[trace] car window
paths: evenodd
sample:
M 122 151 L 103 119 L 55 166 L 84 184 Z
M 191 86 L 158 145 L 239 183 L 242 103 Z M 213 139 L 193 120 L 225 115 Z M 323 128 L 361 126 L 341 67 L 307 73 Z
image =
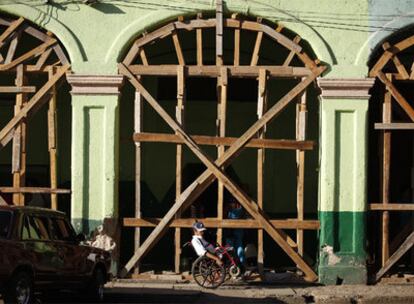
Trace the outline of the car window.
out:
M 70 227 L 68 223 L 62 218 L 52 218 L 51 220 L 55 239 L 63 241 L 69 241 L 74 240 L 75 236 L 72 227 Z
M 48 219 L 44 217 L 30 216 L 26 216 L 24 222 L 22 230 L 22 239 L 25 240 L 48 240 L 50 239 L 49 226 Z
M 0 211 L 0 238 L 6 238 L 8 237 L 11 224 L 12 213 L 8 211 Z

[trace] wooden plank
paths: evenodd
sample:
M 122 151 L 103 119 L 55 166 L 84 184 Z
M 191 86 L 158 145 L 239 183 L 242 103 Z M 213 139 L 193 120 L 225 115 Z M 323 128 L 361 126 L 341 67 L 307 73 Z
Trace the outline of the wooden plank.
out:
M 216 0 L 216 65 L 223 65 L 223 14 L 223 4 L 222 0 Z
M 124 64 L 128 66 L 132 64 L 135 60 L 136 59 L 141 48 L 135 43 L 134 43 L 127 54 L 123 62 Z
M 293 50 L 291 50 L 288 55 L 283 64 L 283 66 L 289 66 L 292 61 L 294 57 L 295 53 Z M 298 44 L 301 40 L 301 37 L 300 36 L 296 36 L 293 40 L 294 42 Z
M 184 66 L 182 66 L 177 69 L 177 95 L 176 118 L 177 121 L 182 127 L 184 123 L 183 115 L 184 115 L 185 90 L 185 73 Z M 183 159 L 183 154 L 182 156 L 183 149 L 182 144 L 177 144 L 176 149 L 176 187 L 175 196 L 177 201 L 181 195 L 182 189 L 182 181 Z M 181 241 L 181 232 L 180 228 L 175 228 L 175 272 L 180 274 Z M 180 212 L 177 212 L 175 218 L 177 219 L 181 217 Z
M 54 85 L 62 78 L 69 69 L 70 65 L 66 65 L 59 68 L 53 78 L 48 81 L 44 86 L 37 91 L 37 92 L 27 103 L 16 116 L 15 115 L 0 132 L 0 149 L 6 145 L 10 139 L 10 135 L 14 130 L 18 124 L 32 112 L 37 110 L 40 106 L 44 104 L 46 95 L 48 93 L 52 90 Z
M 379 203 L 373 203 L 369 204 L 369 210 L 374 211 L 414 211 L 414 202 L 413 204 L 401 203 L 394 203 L 388 202 L 387 204 Z
M 384 130 L 382 136 L 383 141 L 382 150 L 382 179 L 381 183 L 382 187 L 381 192 L 381 197 L 383 205 L 387 206 L 389 202 L 390 167 L 391 155 L 391 131 Z M 382 212 L 382 266 L 384 266 L 389 257 L 389 211 Z M 382 119 L 384 123 L 391 123 L 392 117 L 392 97 L 391 93 L 388 89 L 384 96 Z M 387 77 L 387 81 L 391 82 L 393 80 L 388 78 Z
M 242 228 L 249 229 L 261 229 L 262 227 L 259 221 L 252 219 L 226 219 L 220 220 L 216 218 L 206 218 L 202 219 L 190 218 L 181 218 L 179 219 L 173 219 L 168 227 L 173 228 L 191 228 L 193 223 L 197 220 L 202 221 L 207 228 L 215 228 L 238 229 Z M 300 228 L 306 230 L 317 230 L 320 228 L 320 224 L 318 220 L 307 220 L 299 221 L 296 219 L 285 219 L 281 220 L 269 220 L 276 229 L 285 229 L 294 230 Z M 163 220 L 160 218 L 123 218 L 123 225 L 126 227 L 155 227 Z
M 8 51 L 5 59 L 4 62 L 6 64 L 10 63 L 13 59 L 16 51 L 17 46 L 21 36 L 20 33 L 15 33 L 15 37 L 11 40 L 10 45 L 8 49 Z
M 53 49 L 60 62 L 61 66 L 62 65 L 70 64 L 70 63 L 64 52 L 62 48 L 59 44 L 57 44 L 53 46 Z
M 22 137 L 26 138 L 26 126 L 24 122 L 19 124 L 14 133 L 13 139 L 12 156 L 12 165 L 13 183 L 13 187 L 18 188 L 25 185 L 25 161 L 22 159 L 25 158 L 25 148 L 22 146 L 25 145 L 25 141 Z M 16 76 L 15 83 L 17 88 L 21 88 L 25 85 L 24 67 L 23 65 L 19 65 L 16 72 Z M 16 103 L 14 109 L 14 115 L 18 114 L 26 101 L 26 96 L 23 94 L 16 94 Z M 20 206 L 24 205 L 24 196 L 19 193 L 13 193 L 13 204 Z
M 298 220 L 304 220 L 304 193 L 305 171 L 305 152 L 302 150 L 297 150 L 297 208 Z M 302 95 L 298 101 L 297 108 L 297 112 L 296 139 L 299 141 L 304 141 L 306 137 L 307 115 L 307 105 L 306 107 L 307 95 L 305 90 Z M 295 232 L 297 233 L 297 237 L 296 241 L 298 245 L 298 252 L 302 257 L 304 254 L 304 239 L 303 230 L 299 229 Z
M 375 123 L 374 125 L 374 129 L 379 130 L 414 130 L 414 123 Z
M 142 170 L 141 166 L 142 162 L 142 148 L 140 142 L 135 142 L 135 218 L 142 218 L 141 205 L 141 192 L 142 194 L 141 185 L 141 180 Z M 137 91 L 135 92 L 134 109 L 134 132 L 143 132 L 143 99 L 140 93 Z M 141 231 L 139 227 L 136 227 L 134 234 L 134 246 L 135 250 L 139 249 L 141 242 Z M 134 269 L 134 273 L 138 274 L 140 271 L 140 267 L 139 262 Z
M 227 95 L 228 75 L 227 68 L 223 67 L 221 69 L 221 74 L 217 81 L 218 98 L 217 111 L 217 135 L 224 138 L 226 133 Z M 223 219 L 224 205 L 224 187 L 223 183 L 219 180 L 218 185 L 217 215 L 219 219 Z M 223 244 L 223 233 L 222 229 L 218 228 L 217 231 L 217 238 L 216 240 L 218 244 Z M 219 158 L 224 154 L 225 149 L 225 145 L 217 145 L 217 154 Z
M 312 72 L 309 68 L 303 67 L 298 67 L 268 66 L 222 66 L 228 69 L 228 77 L 246 77 L 257 78 L 261 67 L 267 70 L 269 77 L 300 78 L 308 76 L 312 74 Z M 176 76 L 177 65 L 133 65 L 129 67 L 132 73 L 136 75 L 147 76 Z M 220 76 L 220 66 L 202 66 L 186 65 L 187 70 L 186 72 L 188 77 L 209 77 L 216 78 Z
M 0 93 L 35 93 L 36 91 L 36 87 L 34 86 L 0 86 Z
M 139 51 L 139 54 L 142 62 L 144 66 L 148 66 L 149 65 L 147 57 L 145 51 L 143 47 L 141 47 Z
M 258 62 L 260 49 L 263 36 L 263 32 L 258 32 L 257 35 L 255 44 L 251 59 L 250 66 L 256 66 Z
M 22 17 L 20 17 L 20 18 L 10 23 L 9 27 L 0 35 L 0 49 L 4 44 L 4 43 L 8 37 L 12 35 L 23 23 L 25 19 Z
M 176 53 L 178 60 L 179 65 L 185 65 L 185 61 L 182 50 L 178 36 L 177 32 L 175 30 L 172 34 L 172 37 Z
M 35 68 L 39 69 L 43 68 L 42 67 L 46 62 L 52 52 L 53 49 L 49 48 L 51 49 L 47 49 L 39 58 L 35 65 Z
M 182 193 L 179 200 L 177 200 L 161 221 L 152 232 L 139 249 L 120 272 L 120 276 L 124 277 L 130 270 L 154 245 L 165 233 L 175 213 L 179 210 L 184 210 L 216 179 L 210 170 L 206 170 Z M 267 123 L 281 112 L 290 102 L 294 98 L 299 94 L 319 76 L 325 69 L 325 67 L 319 67 L 317 73 L 309 77 L 304 81 L 297 85 L 292 89 L 273 106 L 269 111 L 265 113 L 261 119 L 254 124 L 225 152 L 223 156 L 216 161 L 216 166 L 228 165 L 248 141 Z M 121 73 L 128 77 L 134 87 L 142 92 L 146 92 L 146 99 L 151 97 L 142 86 L 138 80 L 134 76 L 123 64 L 119 64 L 119 69 Z M 305 270 L 309 280 L 315 280 L 316 276 L 313 271 L 304 265 Z M 272 229 L 272 236 L 282 243 L 284 240 L 282 235 L 273 233 Z M 265 221 L 266 228 L 271 229 L 271 224 Z M 295 261 L 299 257 L 293 253 Z M 285 250 L 287 244 L 283 243 Z
M 401 107 L 406 113 L 410 118 L 413 122 L 414 120 L 414 110 L 404 97 L 402 96 L 393 84 L 386 76 L 383 72 L 378 72 L 377 77 L 385 84 L 386 88 L 391 94 Z
M 239 66 L 240 64 L 240 29 L 238 28 L 236 28 L 234 32 L 234 66 Z
M 262 148 L 257 150 L 257 203 L 259 208 L 263 209 L 264 193 L 264 171 L 265 153 L 265 149 Z M 261 69 L 259 73 L 258 86 L 258 107 L 257 116 L 259 120 L 267 110 L 267 72 L 265 69 Z M 258 229 L 258 235 L 257 258 L 258 270 L 262 280 L 265 280 L 264 273 L 264 240 L 263 229 Z M 259 131 L 258 136 L 262 140 L 265 136 L 266 126 L 261 130 Z
M 196 31 L 196 35 L 197 53 L 197 64 L 198 66 L 202 66 L 203 64 L 203 35 L 202 30 L 201 28 L 197 28 Z M 197 18 L 201 18 L 201 14 L 198 14 Z
M 57 141 L 56 136 L 57 132 L 56 117 L 56 100 L 57 94 L 56 85 L 54 85 L 51 90 L 51 97 L 49 101 L 48 116 L 48 144 L 50 163 L 50 186 L 53 190 L 57 188 Z M 58 210 L 58 199 L 56 194 L 52 192 L 51 197 L 51 209 Z M 53 79 L 54 73 L 52 68 L 49 73 L 49 79 Z
M 395 53 L 392 57 L 393 62 L 402 78 L 407 79 L 409 79 L 409 75 L 406 69 L 402 63 L 401 63 L 396 54 Z M 388 42 L 384 42 L 382 46 L 384 50 L 385 51 L 392 48 Z
M 376 275 L 376 281 L 378 281 L 383 275 L 387 273 L 396 262 L 409 250 L 413 247 L 414 243 L 414 232 L 412 232 L 407 238 L 397 251 L 390 257 Z
M 399 231 L 398 232 L 391 242 L 389 247 L 390 249 L 390 253 L 394 253 L 403 242 L 410 234 L 413 230 L 413 226 L 411 221 L 409 221 L 409 222 L 405 224 L 403 228 Z
M 49 194 L 53 193 L 60 194 L 70 194 L 72 190 L 66 189 L 54 189 L 42 187 L 21 187 L 17 188 L 13 187 L 0 187 L 0 193 L 30 193 Z
M 17 66 L 25 61 L 38 56 L 42 54 L 46 49 L 53 45 L 57 43 L 57 41 L 56 40 L 52 38 L 35 48 L 24 54 L 18 58 L 9 63 L 0 65 L 0 71 L 2 71 L 10 69 Z
M 123 278 L 147 251 L 148 252 L 165 232 L 169 223 L 174 215 L 179 209 L 184 210 L 192 200 L 200 194 L 214 180 L 213 175 L 221 181 L 229 191 L 241 204 L 250 215 L 261 223 L 263 227 L 275 241 L 305 273 L 305 279 L 312 281 L 316 280 L 317 276 L 314 272 L 292 248 L 286 240 L 290 238 L 281 231 L 274 228 L 264 213 L 248 195 L 229 179 L 220 167 L 225 166 L 232 160 L 243 147 L 262 127 L 289 104 L 291 100 L 303 91 L 326 68 L 320 67 L 319 72 L 307 78 L 296 86 L 278 102 L 259 120 L 223 154 L 214 164 L 207 155 L 203 153 L 192 139 L 168 114 L 125 66 L 120 62 L 119 67 L 120 72 L 128 77 L 133 86 L 140 91 L 143 96 L 152 107 L 165 121 L 171 128 L 181 136 L 185 143 L 193 152 L 208 168 L 195 182 L 188 187 L 189 192 L 184 191 L 180 197 L 173 206 L 158 226 L 153 231 L 141 247 L 125 266 L 120 274 Z
M 312 150 L 315 146 L 315 142 L 311 141 L 280 140 L 268 139 L 258 139 L 254 138 L 246 144 L 247 148 L 275 149 L 304 150 Z M 134 141 L 141 142 L 153 142 L 176 143 L 183 143 L 183 141 L 179 136 L 174 134 L 156 133 L 135 133 L 133 136 Z M 201 135 L 192 135 L 193 140 L 200 145 L 205 145 L 218 146 L 216 145 L 230 146 L 237 141 L 237 137 L 217 137 Z

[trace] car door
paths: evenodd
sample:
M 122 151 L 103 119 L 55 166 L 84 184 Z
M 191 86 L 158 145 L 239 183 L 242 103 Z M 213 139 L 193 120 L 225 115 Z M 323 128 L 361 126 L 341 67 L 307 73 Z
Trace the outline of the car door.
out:
M 52 228 L 55 241 L 63 258 L 63 263 L 61 271 L 66 282 L 71 285 L 78 285 L 82 282 L 85 275 L 86 264 L 85 249 L 82 245 L 81 247 L 76 240 L 76 236 L 73 229 L 64 217 L 52 217 L 51 220 Z
M 24 243 L 25 248 L 33 253 L 33 260 L 31 261 L 35 271 L 36 277 L 36 284 L 41 285 L 49 284 L 50 285 L 53 283 L 55 287 L 59 287 L 57 284 L 63 262 L 63 258 L 57 247 L 55 245 L 50 236 L 50 223 L 48 218 L 43 216 L 31 214 L 27 214 L 25 217 L 22 232 L 21 238 Z

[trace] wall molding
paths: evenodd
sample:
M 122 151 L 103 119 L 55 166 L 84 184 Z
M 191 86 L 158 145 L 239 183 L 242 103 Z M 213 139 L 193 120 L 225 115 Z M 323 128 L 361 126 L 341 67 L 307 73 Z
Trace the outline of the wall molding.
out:
M 67 79 L 68 83 L 72 86 L 71 94 L 74 95 L 120 95 L 120 89 L 123 85 L 124 77 L 120 75 L 94 75 L 72 74 L 68 74 Z
M 371 95 L 370 95 L 369 91 L 375 82 L 375 78 L 318 78 L 318 84 L 321 90 L 321 95 L 323 99 L 369 99 Z

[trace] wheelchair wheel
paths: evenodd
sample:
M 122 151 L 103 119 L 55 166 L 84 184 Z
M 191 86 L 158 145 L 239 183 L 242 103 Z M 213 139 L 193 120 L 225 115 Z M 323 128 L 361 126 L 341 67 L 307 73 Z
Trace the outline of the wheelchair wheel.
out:
M 224 267 L 217 265 L 215 261 L 205 256 L 201 256 L 193 263 L 192 268 L 192 275 L 196 283 L 200 286 L 204 288 L 214 289 L 220 286 L 224 282 L 226 275 L 226 271 Z

